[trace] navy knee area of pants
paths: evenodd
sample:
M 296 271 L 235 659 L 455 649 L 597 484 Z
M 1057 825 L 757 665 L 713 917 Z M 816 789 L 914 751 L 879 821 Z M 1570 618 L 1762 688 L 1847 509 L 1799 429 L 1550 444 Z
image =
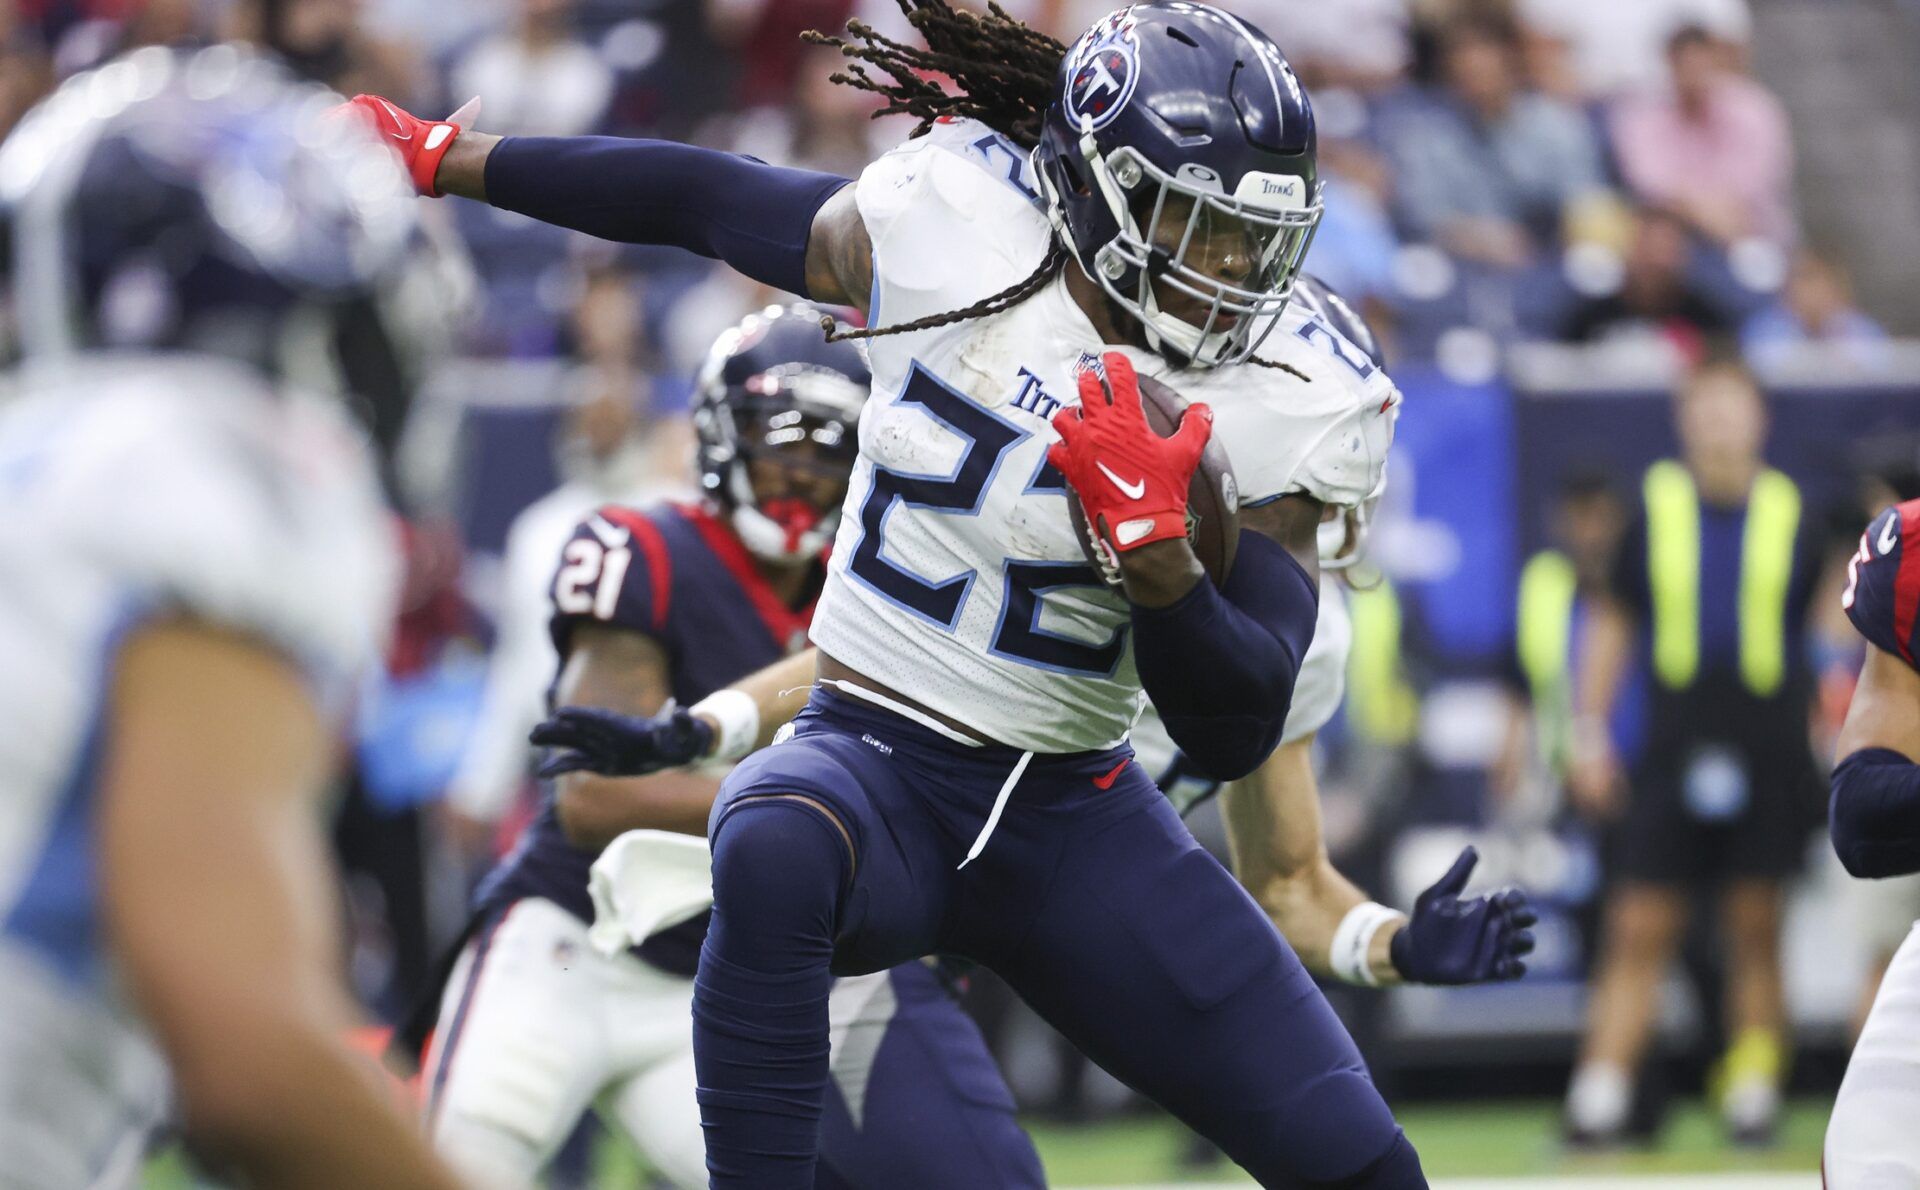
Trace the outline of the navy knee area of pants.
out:
M 1415 1149 L 1401 1131 L 1396 1134 L 1394 1142 L 1390 1148 L 1368 1167 L 1353 1177 L 1324 1185 L 1341 1190 L 1425 1190 L 1428 1184 Z
M 817 808 L 792 798 L 764 797 L 743 800 L 732 807 L 713 839 L 715 908 L 695 983 L 694 1028 L 700 1102 L 713 1186 L 812 1187 L 827 1067 L 829 972 L 838 902 L 850 866 L 846 846 L 833 822 Z

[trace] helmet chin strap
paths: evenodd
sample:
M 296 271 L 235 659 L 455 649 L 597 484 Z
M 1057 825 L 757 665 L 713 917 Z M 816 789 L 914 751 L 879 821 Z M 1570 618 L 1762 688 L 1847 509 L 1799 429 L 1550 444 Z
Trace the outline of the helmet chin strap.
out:
M 767 510 L 746 505 L 735 506 L 730 517 L 731 524 L 749 551 L 757 557 L 771 563 L 795 563 L 814 560 L 830 544 L 838 522 L 838 512 L 823 519 L 810 507 L 799 501 L 774 501 L 765 506 Z M 778 507 L 789 503 L 804 508 L 807 515 L 804 520 L 796 516 L 781 517 Z

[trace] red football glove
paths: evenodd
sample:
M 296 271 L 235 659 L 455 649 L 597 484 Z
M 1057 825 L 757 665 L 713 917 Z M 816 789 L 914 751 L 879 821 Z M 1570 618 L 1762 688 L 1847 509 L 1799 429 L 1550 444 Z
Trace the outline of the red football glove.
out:
M 436 198 L 441 194 L 435 183 L 441 161 L 463 130 L 470 125 L 478 106 L 478 99 L 471 101 L 444 121 L 421 120 L 381 97 L 359 93 L 343 108 L 347 110 L 357 109 L 371 119 L 375 129 L 400 156 L 418 192 Z
M 1079 376 L 1080 407 L 1060 410 L 1051 421 L 1063 441 L 1050 446 L 1047 459 L 1061 472 L 1078 497 L 1093 532 L 1120 552 L 1129 551 L 1150 543 L 1187 536 L 1188 487 L 1212 428 L 1212 410 L 1204 403 L 1189 404 L 1173 437 L 1163 438 L 1147 423 L 1133 366 L 1124 354 L 1112 352 L 1103 355 L 1106 382 L 1091 368 Z

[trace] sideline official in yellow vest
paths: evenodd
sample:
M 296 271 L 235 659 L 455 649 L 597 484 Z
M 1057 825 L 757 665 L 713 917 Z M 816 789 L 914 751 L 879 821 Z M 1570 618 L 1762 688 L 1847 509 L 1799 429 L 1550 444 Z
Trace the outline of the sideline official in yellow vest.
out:
M 1642 477 L 1640 512 L 1623 537 L 1605 599 L 1588 618 L 1576 691 L 1569 791 L 1585 813 L 1610 829 L 1606 858 L 1612 880 L 1604 912 L 1604 946 L 1593 976 L 1586 1043 L 1567 1100 L 1569 1135 L 1598 1144 L 1618 1137 L 1627 1122 L 1633 1078 L 1645 1053 L 1664 975 L 1680 943 L 1696 891 L 1711 891 L 1727 962 L 1728 1046 L 1712 1088 L 1733 1141 L 1761 1145 L 1772 1139 L 1786 1054 L 1779 948 L 1783 883 L 1798 867 L 1822 812 L 1822 790 L 1807 740 L 1812 687 L 1804 652 L 1804 628 L 1821 558 L 1815 527 L 1792 480 L 1763 461 L 1768 412 L 1753 378 L 1735 362 L 1704 364 L 1684 382 L 1673 403 L 1681 459 L 1656 462 Z M 1653 678 L 1647 739 L 1630 775 L 1623 775 L 1605 726 L 1636 650 Z
M 1494 794 L 1509 805 L 1527 789 L 1539 794 L 1535 813 L 1549 816 L 1559 807 L 1558 793 L 1571 763 L 1574 728 L 1575 641 L 1593 600 L 1604 597 L 1626 513 L 1606 473 L 1586 470 L 1562 477 L 1547 527 L 1551 545 L 1530 556 L 1521 569 L 1515 605 L 1515 630 L 1505 679 L 1514 700 L 1503 753 L 1490 777 Z M 1617 738 L 1623 728 L 1617 715 L 1612 725 Z

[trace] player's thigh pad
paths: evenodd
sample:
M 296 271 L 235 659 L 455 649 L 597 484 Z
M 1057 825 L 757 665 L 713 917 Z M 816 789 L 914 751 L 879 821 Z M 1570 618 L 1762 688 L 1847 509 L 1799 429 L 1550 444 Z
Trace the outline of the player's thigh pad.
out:
M 425 1073 L 429 1127 L 437 1147 L 464 1168 L 492 1176 L 531 1177 L 568 1136 L 598 1091 L 616 1074 L 613 1048 L 603 1027 L 608 981 L 602 968 L 608 961 L 587 945 L 585 925 L 556 905 L 537 897 L 516 902 L 472 939 L 449 979 Z
M 912 812 L 917 800 L 910 786 L 919 770 L 853 731 L 814 715 L 790 739 L 754 754 L 737 766 L 724 782 L 710 820 L 709 835 L 716 845 L 716 882 L 728 879 L 718 852 L 723 839 L 740 810 L 758 798 L 796 796 L 808 800 L 845 833 L 854 857 L 837 909 L 838 942 L 833 967 L 836 974 L 850 975 L 880 970 L 933 951 L 950 869 L 933 821 L 925 814 Z
M 930 967 L 916 960 L 884 972 L 838 980 L 830 999 L 831 1040 L 830 1079 L 821 1132 L 821 1164 L 844 1184 L 866 1190 L 909 1186 L 926 1190 L 1035 1190 L 1046 1185 L 1036 1150 L 1016 1119 L 1014 1102 L 980 1032 Z
M 1920 1073 L 1920 927 L 1915 927 L 1894 955 L 1849 1063 L 1827 1130 L 1824 1159 L 1826 1183 L 1830 1190 L 1880 1190 L 1884 1188 L 1920 1186 Z
M 1228 872 L 1194 841 L 1163 799 L 1154 795 L 1136 810 L 1071 839 L 1062 856 L 1060 871 L 1019 954 L 1001 970 L 1020 994 L 1095 1061 L 1181 1117 L 1266 1184 L 1424 1185 L 1414 1158 L 1341 1022 L 1271 923 Z

